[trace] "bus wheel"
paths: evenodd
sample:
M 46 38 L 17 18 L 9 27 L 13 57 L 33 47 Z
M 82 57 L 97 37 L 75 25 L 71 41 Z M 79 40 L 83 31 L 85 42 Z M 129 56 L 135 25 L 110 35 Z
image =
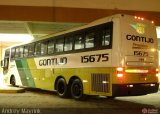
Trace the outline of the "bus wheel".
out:
M 56 88 L 58 96 L 62 97 L 63 98 L 67 97 L 68 95 L 67 85 L 65 80 L 62 78 L 58 79 L 58 80 L 56 84 Z
M 14 86 L 16 85 L 16 81 L 14 76 L 11 76 L 10 83 L 13 87 Z
M 84 99 L 83 90 L 83 86 L 81 80 L 77 78 L 78 79 L 76 79 L 72 82 L 71 89 L 71 94 L 72 98 L 77 99 L 75 100 L 80 100 Z

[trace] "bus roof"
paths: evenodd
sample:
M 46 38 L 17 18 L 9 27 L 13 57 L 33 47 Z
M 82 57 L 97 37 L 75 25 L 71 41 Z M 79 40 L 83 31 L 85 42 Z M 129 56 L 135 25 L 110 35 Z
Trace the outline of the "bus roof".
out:
M 110 22 L 116 18 L 121 18 L 123 16 L 131 16 L 133 15 L 120 14 L 116 14 L 114 15 L 102 18 L 86 24 L 76 28 L 74 28 L 60 32 L 59 32 L 52 34 L 47 35 L 42 37 L 38 39 L 35 39 L 30 42 L 18 44 L 19 45 L 10 46 L 9 48 L 22 45 L 38 41 L 44 40 L 48 38 L 54 37 L 68 33 L 84 29 L 90 27 L 95 26 L 99 24 L 103 24 L 107 22 Z
M 33 42 L 36 41 L 42 40 L 47 38 L 54 37 L 60 35 L 61 35 L 72 32 L 83 29 L 93 26 L 95 26 L 99 24 L 101 24 L 112 21 L 113 18 L 118 17 L 120 17 L 124 14 L 118 14 L 114 15 L 102 18 L 89 23 L 76 28 L 74 28 L 60 32 L 59 32 L 52 34 L 51 34 L 44 36 L 41 38 L 37 40 L 33 40 Z

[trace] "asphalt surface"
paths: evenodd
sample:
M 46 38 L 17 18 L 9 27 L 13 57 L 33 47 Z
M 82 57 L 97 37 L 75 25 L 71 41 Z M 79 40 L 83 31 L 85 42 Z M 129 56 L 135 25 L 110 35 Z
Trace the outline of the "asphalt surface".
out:
M 51 92 L 40 90 L 27 89 L 24 93 L 0 93 L 0 114 L 160 114 L 160 90 L 158 93 L 150 94 L 142 96 L 124 97 L 118 97 L 114 99 L 109 99 L 105 97 L 90 97 L 83 101 L 77 101 L 73 99 L 69 99 L 60 98 L 53 92 Z

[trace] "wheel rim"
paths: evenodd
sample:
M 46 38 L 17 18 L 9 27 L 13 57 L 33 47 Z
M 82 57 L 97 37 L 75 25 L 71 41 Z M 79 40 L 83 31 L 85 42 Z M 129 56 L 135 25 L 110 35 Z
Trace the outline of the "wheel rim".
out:
M 80 84 L 76 83 L 77 84 L 74 84 L 72 89 L 73 93 L 74 96 L 78 97 L 82 95 L 82 88 Z
M 65 91 L 65 87 L 64 82 L 63 84 L 62 82 L 58 84 L 58 92 L 59 94 L 63 94 Z

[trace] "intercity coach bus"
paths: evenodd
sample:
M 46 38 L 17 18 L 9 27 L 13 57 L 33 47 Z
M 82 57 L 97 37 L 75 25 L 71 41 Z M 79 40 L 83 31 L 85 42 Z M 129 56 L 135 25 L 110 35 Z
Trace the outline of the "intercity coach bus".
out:
M 83 26 L 51 35 L 45 36 L 43 39 L 24 44 L 19 45 L 8 48 L 5 51 L 4 59 L 2 60 L 2 64 L 4 76 L 4 82 L 9 84 L 36 88 L 40 88 L 46 90 L 56 91 L 60 97 L 71 97 L 75 99 L 81 99 L 88 95 L 92 95 L 114 97 L 119 96 L 142 95 L 157 92 L 159 87 L 158 78 L 158 58 L 157 41 L 156 30 L 152 21 L 139 17 L 122 14 L 115 15 L 97 20 Z

